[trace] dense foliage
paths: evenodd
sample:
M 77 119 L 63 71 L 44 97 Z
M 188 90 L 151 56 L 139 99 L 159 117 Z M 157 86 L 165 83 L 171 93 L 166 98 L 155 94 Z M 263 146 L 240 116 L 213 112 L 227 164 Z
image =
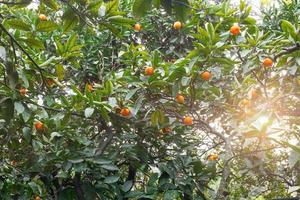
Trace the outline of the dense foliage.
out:
M 300 9 L 298 0 L 280 1 L 277 7 L 265 6 L 259 19 L 251 16 L 251 5 L 242 0 L 237 6 L 229 1 L 181 0 L 42 0 L 34 4 L 29 0 L 9 1 L 0 1 L 0 156 L 0 199 L 164 199 L 168 200 L 181 199 L 269 199 L 298 196 L 300 192 L 300 38 L 299 16 Z M 27 6 L 38 5 L 37 10 Z

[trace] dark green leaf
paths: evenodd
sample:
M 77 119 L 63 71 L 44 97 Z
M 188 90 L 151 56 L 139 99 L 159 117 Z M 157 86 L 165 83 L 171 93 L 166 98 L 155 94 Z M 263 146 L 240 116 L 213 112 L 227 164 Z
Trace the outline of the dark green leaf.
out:
M 133 4 L 132 11 L 134 16 L 137 17 L 144 17 L 142 16 L 146 15 L 147 11 L 151 10 L 152 0 L 135 0 Z

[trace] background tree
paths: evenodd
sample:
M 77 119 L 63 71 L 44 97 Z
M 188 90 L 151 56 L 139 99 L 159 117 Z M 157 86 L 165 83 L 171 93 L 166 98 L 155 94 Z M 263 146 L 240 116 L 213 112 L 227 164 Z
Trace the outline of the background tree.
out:
M 0 199 L 171 199 L 268 199 L 294 196 L 299 195 L 300 183 L 299 111 L 300 105 L 299 52 L 300 48 L 299 21 L 299 4 L 296 0 L 279 2 L 279 7 L 273 7 L 262 15 L 258 23 L 251 15 L 251 5 L 243 1 L 236 7 L 228 1 L 212 3 L 199 0 L 192 1 L 182 0 L 126 0 L 121 1 L 81 0 L 39 1 L 37 9 L 29 9 L 30 0 L 0 1 L 0 105 L 0 137 L 1 147 L 0 184 Z

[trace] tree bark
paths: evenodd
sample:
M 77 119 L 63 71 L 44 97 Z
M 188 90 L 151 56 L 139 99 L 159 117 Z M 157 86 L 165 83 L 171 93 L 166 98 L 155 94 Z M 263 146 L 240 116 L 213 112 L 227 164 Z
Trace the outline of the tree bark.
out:
M 81 176 L 79 172 L 76 172 L 75 175 L 74 180 L 74 184 L 76 195 L 78 200 L 85 200 L 83 191 L 81 187 Z

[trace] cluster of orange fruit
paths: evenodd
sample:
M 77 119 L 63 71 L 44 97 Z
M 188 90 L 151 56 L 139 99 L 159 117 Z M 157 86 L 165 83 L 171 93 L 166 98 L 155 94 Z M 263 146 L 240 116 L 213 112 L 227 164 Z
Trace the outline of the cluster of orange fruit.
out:
M 153 75 L 155 71 L 154 67 L 150 66 L 148 66 L 145 68 L 145 72 L 144 72 L 146 76 L 151 76 Z M 203 80 L 209 80 L 212 76 L 211 72 L 207 71 L 204 71 L 204 72 L 200 74 L 200 75 Z
M 173 23 L 173 28 L 176 30 L 178 30 L 182 28 L 182 23 L 179 21 L 177 21 Z M 133 27 L 135 31 L 140 32 L 142 28 L 141 24 L 137 23 L 136 22 Z
M 207 159 L 210 161 L 215 161 L 219 159 L 219 158 L 218 154 L 214 153 L 212 154 L 210 154 Z
M 236 36 L 240 34 L 240 28 L 239 26 L 235 24 L 236 25 L 233 25 L 230 29 L 230 33 L 234 36 Z M 267 68 L 272 67 L 273 63 L 273 60 L 270 58 L 266 58 L 262 61 L 264 62 L 262 63 L 265 68 Z

